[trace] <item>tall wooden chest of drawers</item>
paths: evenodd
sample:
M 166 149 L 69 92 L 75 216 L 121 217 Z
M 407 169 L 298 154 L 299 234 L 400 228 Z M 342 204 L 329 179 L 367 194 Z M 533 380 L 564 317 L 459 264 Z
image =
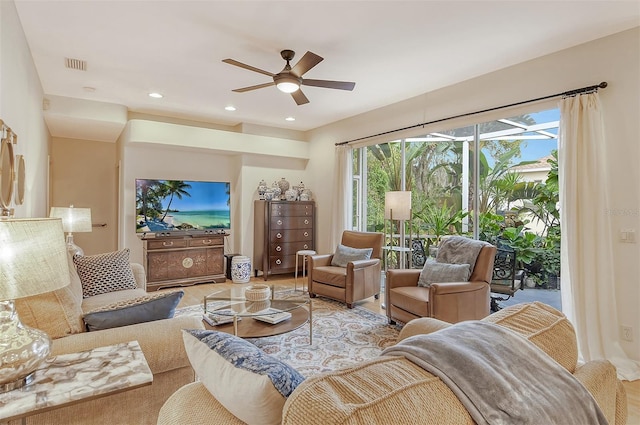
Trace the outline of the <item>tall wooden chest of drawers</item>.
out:
M 226 278 L 224 271 L 224 236 L 220 234 L 199 236 L 181 236 L 144 239 L 145 266 L 147 282 L 147 291 L 152 291 L 171 286 L 187 286 L 199 283 L 225 282 Z
M 255 276 L 258 277 L 258 271 L 262 271 L 265 281 L 270 274 L 293 273 L 295 269 L 296 251 L 301 250 L 308 250 L 315 249 L 315 203 L 311 201 L 269 201 L 255 200 L 254 205 L 254 252 L 253 261 Z

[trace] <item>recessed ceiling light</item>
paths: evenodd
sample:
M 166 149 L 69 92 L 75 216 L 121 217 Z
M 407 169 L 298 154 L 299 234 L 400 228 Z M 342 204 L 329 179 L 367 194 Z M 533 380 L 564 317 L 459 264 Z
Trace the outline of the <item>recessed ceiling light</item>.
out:
M 224 108 L 224 109 L 228 111 L 236 111 L 236 108 L 234 106 L 230 105 L 229 105 Z
M 295 118 L 291 116 L 288 117 L 284 119 L 287 121 L 295 121 Z
M 159 99 L 164 97 L 163 96 L 161 93 L 154 92 L 148 94 L 149 96 L 150 97 Z

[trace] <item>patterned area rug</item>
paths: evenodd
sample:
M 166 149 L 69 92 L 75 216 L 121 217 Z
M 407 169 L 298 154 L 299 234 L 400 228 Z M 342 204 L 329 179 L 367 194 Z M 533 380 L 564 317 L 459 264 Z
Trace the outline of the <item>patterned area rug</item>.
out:
M 384 348 L 395 344 L 399 332 L 398 328 L 389 325 L 386 317 L 357 306 L 348 310 L 344 304 L 321 298 L 315 298 L 313 302 L 313 345 L 309 345 L 309 329 L 307 324 L 291 332 L 272 337 L 247 339 L 267 353 L 293 366 L 305 377 L 349 366 L 378 356 Z M 199 305 L 176 310 L 176 315 L 199 315 L 203 312 Z

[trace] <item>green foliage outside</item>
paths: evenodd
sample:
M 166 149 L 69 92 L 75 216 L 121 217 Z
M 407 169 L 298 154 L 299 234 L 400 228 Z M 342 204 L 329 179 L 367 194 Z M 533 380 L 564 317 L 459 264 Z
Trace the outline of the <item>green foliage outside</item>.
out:
M 414 213 L 415 217 L 422 221 L 426 234 L 434 236 L 430 239 L 431 244 L 439 245 L 442 236 L 450 234 L 462 234 L 462 220 L 469 215 L 468 212 L 464 212 L 460 209 L 456 209 L 452 206 L 450 207 L 444 204 L 439 207 L 432 204 L 426 204 L 422 210 Z
M 545 182 L 539 183 L 521 181 L 520 175 L 512 170 L 512 166 L 528 164 L 532 162 L 519 162 L 521 141 L 503 142 L 481 142 L 481 150 L 479 154 L 479 219 L 480 239 L 499 245 L 506 245 L 516 250 L 520 266 L 539 284 L 543 284 L 548 276 L 557 276 L 560 272 L 560 233 L 558 203 L 558 174 L 557 151 L 552 152 L 551 169 Z M 456 234 L 471 235 L 473 213 L 462 212 L 462 195 L 463 191 L 462 166 L 463 142 L 447 141 L 406 142 L 405 190 L 412 191 L 413 216 L 411 233 L 426 242 L 426 246 L 437 244 L 443 235 Z M 400 141 L 366 147 L 367 163 L 367 231 L 382 231 L 384 227 L 384 193 L 393 190 L 401 190 L 402 162 Z M 526 228 L 534 218 L 543 224 L 543 231 L 537 234 Z M 473 153 L 469 152 L 470 175 L 473 175 Z M 473 212 L 473 193 L 469 193 L 469 209 Z M 455 130 L 467 134 L 470 128 Z M 463 225 L 466 221 L 468 230 L 463 232 Z

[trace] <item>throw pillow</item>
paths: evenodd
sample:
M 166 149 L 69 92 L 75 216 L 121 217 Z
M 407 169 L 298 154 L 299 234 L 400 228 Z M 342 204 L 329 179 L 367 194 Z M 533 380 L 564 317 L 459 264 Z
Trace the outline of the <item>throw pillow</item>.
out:
M 81 283 L 76 273 L 72 258 L 67 256 L 71 284 L 54 291 L 28 297 L 16 299 L 15 304 L 18 314 L 23 324 L 44 331 L 53 339 L 64 337 L 72 334 L 84 332 L 85 328 L 82 319 L 83 312 L 81 306 L 82 302 Z
M 430 259 L 425 264 L 420 274 L 418 281 L 418 286 L 426 287 L 430 287 L 432 283 L 457 282 L 464 282 L 468 281 L 471 274 L 470 265 L 468 264 L 457 264 L 439 263 Z
M 176 307 L 184 295 L 184 291 L 174 291 L 154 294 L 113 303 L 92 311 L 86 314 L 83 319 L 88 331 L 94 331 L 165 319 L 174 317 Z
M 129 289 L 136 289 L 137 285 L 129 262 L 129 248 L 123 250 L 90 256 L 74 256 L 73 259 L 82 284 L 83 296 L 85 298 L 105 293 Z
M 332 258 L 331 265 L 339 267 L 346 267 L 349 262 L 361 260 L 366 260 L 370 259 L 374 248 L 366 248 L 362 249 L 354 248 L 346 246 L 339 244 Z
M 302 375 L 290 366 L 265 353 L 254 345 L 242 339 L 226 333 L 225 332 L 197 330 L 183 330 L 183 338 L 186 351 L 191 364 L 200 380 L 213 396 L 230 412 L 242 421 L 254 425 L 281 423 L 283 406 L 287 398 L 304 379 Z

